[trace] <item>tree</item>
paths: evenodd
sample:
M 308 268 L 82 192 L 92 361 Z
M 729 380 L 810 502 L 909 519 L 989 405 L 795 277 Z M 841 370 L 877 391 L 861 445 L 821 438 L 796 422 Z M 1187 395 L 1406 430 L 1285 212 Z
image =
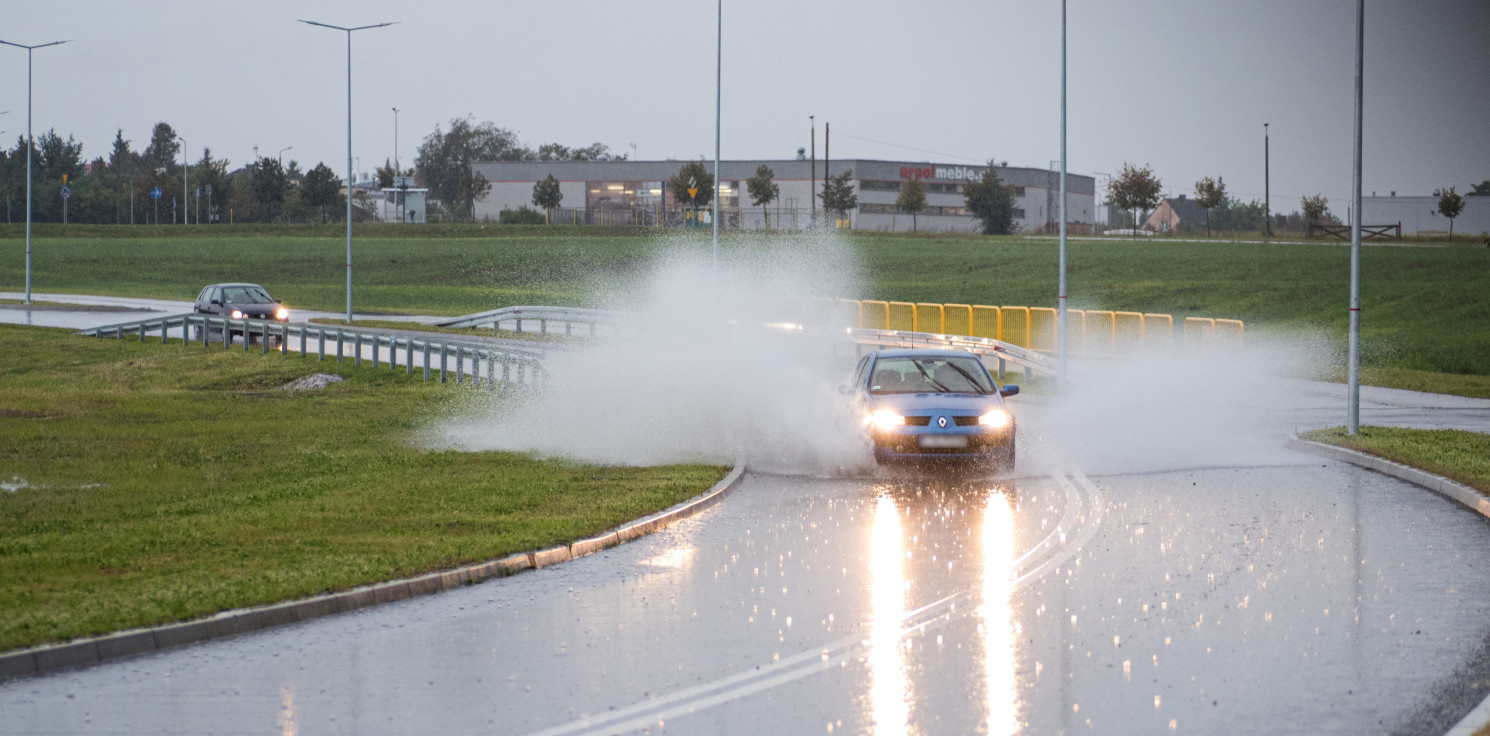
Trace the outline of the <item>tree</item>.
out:
M 553 174 L 549 174 L 545 179 L 535 183 L 532 198 L 533 204 L 543 210 L 545 214 L 545 224 L 549 219 L 549 212 L 560 206 L 563 197 L 560 185 Z
M 264 221 L 271 221 L 282 213 L 289 182 L 276 158 L 264 157 L 255 164 L 251 175 L 250 194 L 253 201 L 259 208 L 260 215 Z
M 1207 238 L 1211 238 L 1211 210 L 1219 206 L 1225 201 L 1226 195 L 1224 180 L 1219 177 L 1215 180 L 1206 177 L 1196 182 L 1195 189 L 1196 203 L 1206 211 Z
M 1463 198 L 1455 191 L 1455 187 L 1450 187 L 1442 191 L 1438 201 L 1438 208 L 1437 213 L 1442 215 L 1449 219 L 1450 226 L 1449 231 L 1449 239 L 1452 243 L 1454 219 L 1462 213 L 1464 206 Z
M 714 191 L 714 178 L 701 161 L 691 161 L 681 167 L 677 175 L 672 178 L 671 185 L 675 200 L 681 204 L 697 207 L 706 207 L 712 202 Z M 696 196 L 690 197 L 688 188 L 696 188 Z
M 964 193 L 967 209 L 982 222 L 982 233 L 990 235 L 1011 233 L 1014 228 L 1014 216 L 1013 195 L 1009 188 L 1003 185 L 996 172 L 996 163 L 990 159 L 981 179 L 967 182 L 964 186 Z
M 475 123 L 469 117 L 451 119 L 448 132 L 438 128 L 420 144 L 415 162 L 424 186 L 429 188 L 431 197 L 440 200 L 451 210 L 456 210 L 455 203 L 474 208 L 474 200 L 484 195 L 490 188 L 484 177 L 472 172 L 471 165 L 485 161 L 518 161 L 530 157 L 530 152 L 520 144 L 514 132 L 496 126 L 493 122 Z
M 770 229 L 768 204 L 777 198 L 779 194 L 779 185 L 774 182 L 774 172 L 769 166 L 762 164 L 758 168 L 754 176 L 747 180 L 747 190 L 753 205 L 762 206 L 767 228 Z
M 1112 202 L 1122 210 L 1136 210 L 1140 213 L 1152 209 L 1158 205 L 1162 188 L 1160 180 L 1155 176 L 1148 165 L 1138 168 L 1125 161 L 1119 173 L 1110 186 L 1109 194 Z
M 556 143 L 542 144 L 536 152 L 529 152 L 526 157 L 530 160 L 547 161 L 576 161 L 625 160 L 626 155 L 614 155 L 610 153 L 609 147 L 597 141 L 589 146 L 572 148 Z
M 173 128 L 165 122 L 158 122 L 152 131 L 151 141 L 141 156 L 151 173 L 162 173 L 174 177 L 178 172 L 177 158 L 181 149 L 181 145 Z
M 896 203 L 900 209 L 913 214 L 913 232 L 917 229 L 916 224 L 917 213 L 925 209 L 927 200 L 925 184 L 919 180 L 910 179 L 903 182 Z
M 852 170 L 850 169 L 836 176 L 829 175 L 825 177 L 820 197 L 825 212 L 837 213 L 839 219 L 847 218 L 847 213 L 857 207 L 857 196 L 851 183 Z
M 301 194 L 304 205 L 319 210 L 323 222 L 328 219 L 328 212 L 342 212 L 345 207 L 345 199 L 340 190 L 340 180 L 336 173 L 323 163 L 319 163 L 306 174 L 301 187 Z
M 1467 192 L 1465 196 L 1490 196 L 1490 180 L 1486 180 L 1478 184 L 1471 185 L 1472 187 L 1471 191 Z
M 1311 197 L 1305 195 L 1301 200 L 1301 208 L 1304 216 L 1308 223 L 1312 225 L 1325 219 L 1329 216 L 1328 200 L 1323 194 L 1317 194 Z
M 192 177 L 207 198 L 207 221 L 212 223 L 214 210 L 220 209 L 220 205 L 231 198 L 232 181 L 228 176 L 229 161 L 225 159 L 214 159 L 209 148 L 204 147 L 202 157 L 193 167 Z
M 303 179 L 305 174 L 301 169 L 297 160 L 292 159 L 284 170 L 285 176 L 290 183 L 298 185 Z

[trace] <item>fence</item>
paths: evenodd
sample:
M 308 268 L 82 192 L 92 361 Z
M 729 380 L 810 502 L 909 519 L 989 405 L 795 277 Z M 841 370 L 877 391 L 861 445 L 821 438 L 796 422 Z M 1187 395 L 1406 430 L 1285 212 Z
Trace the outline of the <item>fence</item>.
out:
M 312 341 L 319 360 L 326 360 L 328 344 L 333 346 L 338 363 L 349 357 L 360 366 L 366 354 L 377 368 L 383 355 L 390 370 L 396 369 L 401 352 L 406 373 L 412 374 L 421 356 L 423 377 L 427 382 L 437 372 L 439 382 L 446 382 L 448 374 L 453 373 L 455 383 L 495 388 L 499 380 L 502 385 L 540 385 L 543 376 L 542 351 L 538 349 L 380 330 L 243 319 L 235 320 L 211 315 L 187 314 L 141 320 L 81 331 L 86 336 L 123 338 L 136 335 L 140 341 L 158 337 L 164 345 L 177 330 L 184 346 L 199 342 L 204 348 L 219 343 L 225 349 L 232 347 L 234 336 L 241 336 L 244 352 L 256 341 L 267 354 L 273 341 L 277 352 L 290 353 L 293 340 L 301 357 L 310 354 Z
M 795 308 L 810 321 L 832 313 L 861 329 L 884 330 L 921 334 L 954 335 L 993 340 L 1040 354 L 1058 353 L 1058 311 L 1052 308 L 897 302 L 870 300 L 814 299 Z M 1173 315 L 1116 311 L 1067 309 L 1067 332 L 1071 354 L 1105 356 L 1169 350 L 1180 344 L 1190 348 L 1238 344 L 1243 340 L 1246 325 L 1239 320 L 1186 317 L 1176 334 Z

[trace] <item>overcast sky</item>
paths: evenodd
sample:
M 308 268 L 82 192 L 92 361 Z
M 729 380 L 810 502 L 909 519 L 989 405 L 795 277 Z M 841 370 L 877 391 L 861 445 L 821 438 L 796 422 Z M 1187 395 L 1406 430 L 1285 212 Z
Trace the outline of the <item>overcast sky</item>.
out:
M 301 18 L 348 26 L 397 20 L 400 25 L 353 34 L 353 146 L 362 172 L 394 156 L 394 106 L 399 112 L 399 156 L 408 166 L 421 139 L 452 117 L 470 115 L 515 130 L 527 145 L 602 143 L 642 159 L 713 157 L 716 5 L 708 0 L 437 2 L 259 0 L 255 2 L 60 0 L 7 7 L 0 39 L 29 45 L 70 38 L 71 43 L 34 52 L 34 130 L 76 135 L 88 159 L 107 153 L 117 128 L 142 149 L 155 122 L 168 121 L 184 138 L 194 160 L 204 145 L 238 165 L 293 145 L 284 157 L 345 172 L 346 34 L 296 22 Z M 726 0 L 724 4 L 723 158 L 789 158 L 810 140 L 809 115 L 816 115 L 820 157 L 823 123 L 832 122 L 832 156 L 958 163 L 1005 160 L 1014 165 L 1046 167 L 1059 158 L 1060 2 L 964 0 Z M 1270 123 L 1273 208 L 1295 210 L 1302 194 L 1325 193 L 1342 214 L 1351 188 L 1355 0 L 1260 0 L 1237 2 L 1071 0 L 1069 6 L 1069 170 L 1078 173 L 1114 173 L 1124 161 L 1151 165 L 1170 194 L 1189 193 L 1200 176 L 1223 176 L 1231 193 L 1247 201 L 1263 194 L 1263 122 Z M 1366 0 L 1365 191 L 1413 194 L 1490 179 L 1490 5 L 1486 0 Z M 0 46 L 0 124 L 8 148 L 26 128 L 26 51 Z

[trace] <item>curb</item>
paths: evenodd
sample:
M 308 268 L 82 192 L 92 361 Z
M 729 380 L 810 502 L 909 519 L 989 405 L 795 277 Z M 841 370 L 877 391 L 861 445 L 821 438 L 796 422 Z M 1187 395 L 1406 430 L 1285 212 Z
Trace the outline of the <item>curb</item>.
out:
M 577 541 L 568 545 L 524 553 L 486 562 L 294 601 L 225 611 L 203 619 L 123 631 L 95 637 L 80 638 L 64 643 L 39 646 L 0 654 L 0 680 L 89 665 L 110 660 L 313 619 L 438 592 L 566 562 L 646 536 L 714 506 L 739 484 L 745 468 L 745 459 L 737 458 L 731 471 L 707 492 L 663 511 L 629 523 L 597 537 Z
M 1417 485 L 1456 501 L 1490 519 L 1490 499 L 1468 486 L 1438 475 L 1407 465 L 1358 451 L 1327 444 L 1293 438 L 1289 442 L 1290 448 L 1349 463 Z M 1486 725 L 1490 725 L 1490 697 L 1486 697 L 1443 736 L 1470 736 Z

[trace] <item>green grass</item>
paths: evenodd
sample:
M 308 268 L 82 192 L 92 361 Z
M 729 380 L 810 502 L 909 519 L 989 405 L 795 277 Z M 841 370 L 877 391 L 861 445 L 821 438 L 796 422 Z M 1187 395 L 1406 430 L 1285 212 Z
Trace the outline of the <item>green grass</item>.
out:
M 1342 427 L 1317 430 L 1300 434 L 1301 438 L 1353 449 L 1426 470 L 1466 484 L 1486 495 L 1490 495 L 1490 434 L 1453 430 L 1428 430 L 1366 426 L 1355 436 L 1346 435 Z
M 706 236 L 607 228 L 450 225 L 434 229 L 359 225 L 354 255 L 357 306 L 368 311 L 454 315 L 514 305 L 592 306 L 604 289 L 641 280 L 657 257 L 675 245 L 707 248 Z M 1243 319 L 1251 330 L 1319 330 L 1342 349 L 1347 319 L 1349 247 L 1342 244 L 1308 244 L 1078 240 L 1069 244 L 1069 306 Z M 189 300 L 207 283 L 231 279 L 262 282 L 293 308 L 340 309 L 345 305 L 345 241 L 335 227 L 127 228 L 53 226 L 37 232 L 34 289 Z M 1364 359 L 1367 365 L 1454 374 L 1490 375 L 1490 249 L 1372 246 L 1362 249 Z M 917 235 L 858 233 L 842 237 L 857 254 L 868 280 L 859 293 L 828 296 L 975 304 L 1053 306 L 1058 253 L 1054 239 L 932 234 Z M 23 248 L 0 248 L 0 289 L 17 289 L 24 279 Z M 726 260 L 763 246 L 761 237 L 726 234 L 722 244 Z M 18 227 L 0 228 L 0 238 L 18 246 Z
M 0 481 L 12 488 L 0 491 L 0 650 L 206 615 L 220 610 L 306 596 L 561 544 L 590 535 L 694 496 L 724 476 L 724 468 L 697 465 L 644 468 L 586 466 L 510 453 L 422 450 L 420 433 L 461 408 L 468 391 L 383 370 L 291 356 L 77 337 L 59 330 L 0 325 Z M 311 372 L 335 373 L 348 379 L 320 391 L 284 392 L 276 387 Z

